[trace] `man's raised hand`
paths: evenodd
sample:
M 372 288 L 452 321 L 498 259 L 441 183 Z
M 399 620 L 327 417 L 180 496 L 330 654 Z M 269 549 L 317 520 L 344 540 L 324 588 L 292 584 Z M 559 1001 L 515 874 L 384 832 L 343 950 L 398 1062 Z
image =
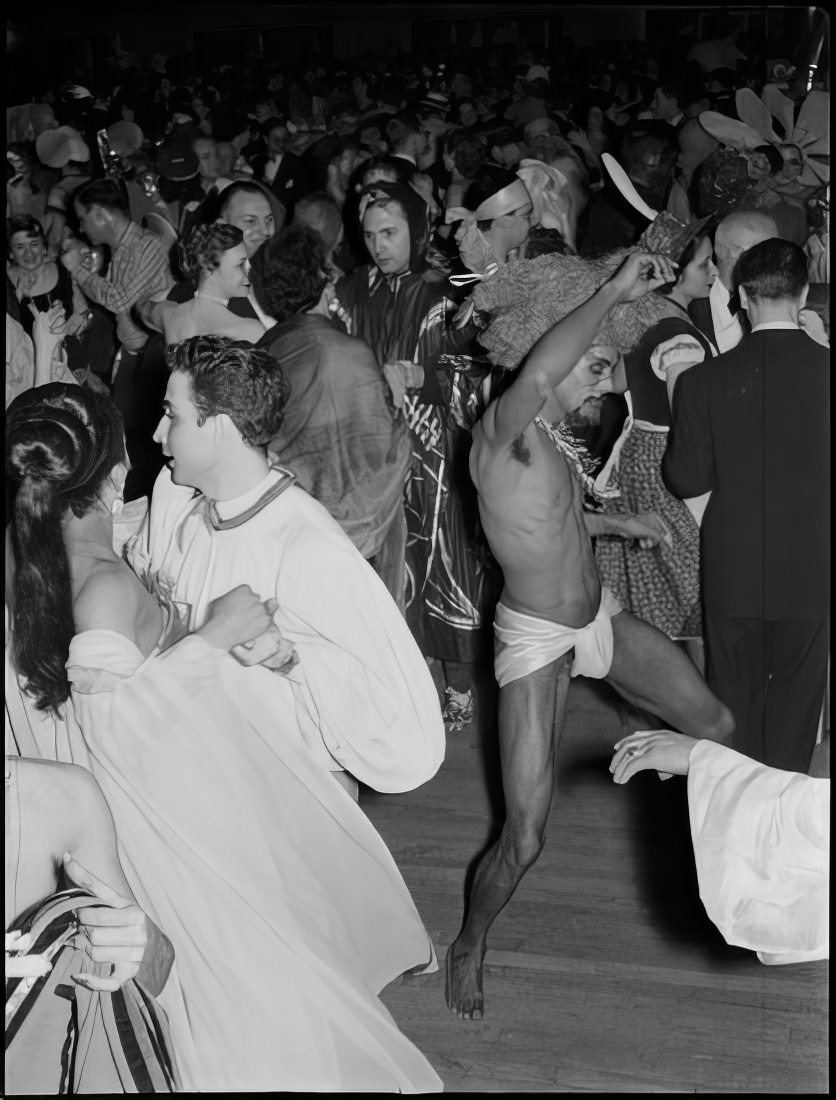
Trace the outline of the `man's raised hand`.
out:
M 620 302 L 634 301 L 663 285 L 676 281 L 676 265 L 666 257 L 656 253 L 640 252 L 633 252 L 623 262 L 609 280 L 617 291 Z

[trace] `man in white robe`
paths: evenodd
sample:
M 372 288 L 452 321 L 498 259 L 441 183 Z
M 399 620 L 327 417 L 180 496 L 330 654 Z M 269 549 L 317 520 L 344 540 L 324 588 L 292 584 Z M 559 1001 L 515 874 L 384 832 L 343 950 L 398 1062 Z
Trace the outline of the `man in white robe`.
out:
M 183 625 L 192 632 L 204 621 L 210 601 L 240 584 L 249 584 L 264 599 L 277 599 L 275 619 L 285 652 L 264 664 L 258 640 L 251 654 L 241 654 L 241 705 L 270 715 L 293 704 L 300 738 L 322 766 L 344 780 L 343 772 L 384 793 L 414 789 L 435 775 L 444 756 L 444 730 L 437 693 L 425 661 L 385 587 L 327 511 L 297 485 L 288 470 L 268 464 L 266 445 L 278 430 L 288 390 L 279 366 L 267 353 L 246 343 L 205 335 L 182 342 L 169 353 L 170 375 L 162 418 L 154 437 L 171 461 L 156 480 L 148 517 L 126 551 L 132 567 L 162 599 L 172 602 Z M 298 661 L 276 672 L 290 643 Z
M 729 944 L 753 950 L 764 965 L 807 962 L 829 958 L 829 858 L 830 780 L 777 769 L 759 763 L 726 746 L 663 730 L 637 732 L 617 742 L 610 767 L 615 783 L 625 784 L 636 772 L 648 769 L 688 776 L 689 815 L 701 898 L 708 914 Z

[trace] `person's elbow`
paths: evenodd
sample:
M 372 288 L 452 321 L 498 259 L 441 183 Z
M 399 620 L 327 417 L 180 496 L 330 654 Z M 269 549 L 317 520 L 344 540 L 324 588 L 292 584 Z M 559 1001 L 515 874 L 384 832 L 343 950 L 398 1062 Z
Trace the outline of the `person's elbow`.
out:
M 713 485 L 710 477 L 702 472 L 696 467 L 688 463 L 675 454 L 666 453 L 662 462 L 662 477 L 665 485 L 670 492 L 681 499 L 686 499 L 698 496 L 712 489 Z

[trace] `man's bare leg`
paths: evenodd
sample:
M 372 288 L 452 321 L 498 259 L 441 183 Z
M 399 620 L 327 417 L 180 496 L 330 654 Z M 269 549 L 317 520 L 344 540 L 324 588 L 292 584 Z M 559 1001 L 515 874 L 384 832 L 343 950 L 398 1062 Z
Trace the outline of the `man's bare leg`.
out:
M 627 612 L 621 612 L 612 619 L 614 641 L 613 660 L 606 680 L 633 705 L 653 713 L 676 730 L 694 737 L 727 743 L 735 726 L 729 709 L 714 696 L 692 662 L 681 649 L 659 630 Z
M 483 1012 L 482 969 L 488 930 L 542 850 L 554 786 L 555 753 L 561 737 L 569 680 L 570 654 L 548 666 L 500 688 L 498 732 L 506 817 L 499 840 L 485 853 L 476 871 L 461 932 L 448 950 L 446 965 L 446 1001 L 452 1012 L 466 1019 L 481 1019 Z

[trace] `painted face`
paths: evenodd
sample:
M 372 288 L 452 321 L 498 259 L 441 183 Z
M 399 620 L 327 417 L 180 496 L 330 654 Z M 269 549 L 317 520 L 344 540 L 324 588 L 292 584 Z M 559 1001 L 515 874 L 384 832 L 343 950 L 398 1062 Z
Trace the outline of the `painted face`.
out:
M 214 181 L 218 176 L 219 168 L 216 143 L 211 140 L 200 140 L 195 142 L 194 151 L 199 163 L 199 174 L 202 179 Z
M 245 247 L 243 243 L 222 253 L 218 267 L 214 269 L 209 277 L 219 296 L 227 298 L 240 297 L 245 297 L 249 288 L 249 266 Z
M 606 394 L 613 392 L 614 386 L 613 374 L 619 360 L 619 352 L 616 347 L 609 345 L 593 345 L 578 362 L 570 373 L 554 390 L 562 408 L 567 412 L 577 411 L 588 402 L 599 404 Z
M 44 240 L 39 236 L 22 230 L 13 234 L 10 240 L 10 259 L 20 268 L 27 271 L 34 271 L 41 267 L 46 257 L 46 246 Z
M 220 461 L 215 441 L 214 418 L 206 419 L 202 425 L 198 423 L 199 413 L 193 401 L 190 376 L 181 371 L 173 371 L 169 377 L 163 404 L 164 412 L 154 433 L 153 440 L 161 445 L 164 455 L 171 459 L 169 466 L 174 484 L 192 486 L 199 489 L 208 484 L 209 478 Z
M 705 237 L 698 244 L 691 260 L 682 270 L 677 281 L 677 288 L 689 299 L 704 298 L 709 294 L 712 285 L 717 275 L 718 269 L 714 263 L 711 242 Z
M 247 191 L 239 191 L 230 197 L 223 216 L 225 221 L 240 228 L 244 235 L 244 241 L 247 257 L 251 258 L 263 242 L 273 236 L 276 231 L 274 216 L 267 198 L 263 195 Z
M 395 275 L 408 271 L 411 248 L 411 240 L 409 226 L 405 216 L 398 207 L 391 203 L 384 206 L 371 206 L 367 211 L 363 221 L 364 242 L 371 258 L 384 275 Z

